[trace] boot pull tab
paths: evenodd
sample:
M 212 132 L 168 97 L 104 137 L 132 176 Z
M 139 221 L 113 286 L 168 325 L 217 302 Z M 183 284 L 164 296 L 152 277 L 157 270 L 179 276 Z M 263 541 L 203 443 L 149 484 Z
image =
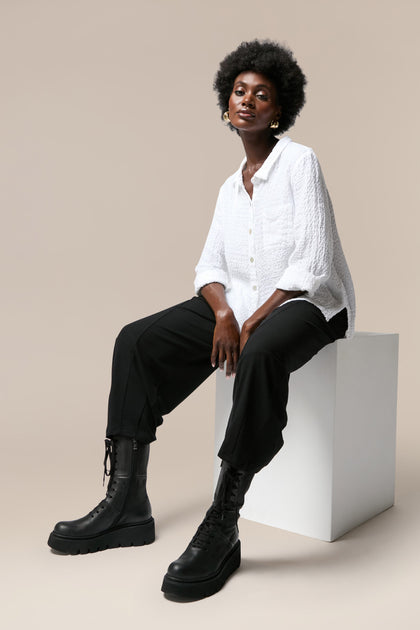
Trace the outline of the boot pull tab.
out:
M 111 468 L 112 445 L 112 440 L 106 438 L 105 441 L 105 455 L 103 465 L 104 465 L 103 482 L 103 486 L 105 483 L 105 478 L 106 476 L 110 476 Z M 109 460 L 109 469 L 107 465 Z

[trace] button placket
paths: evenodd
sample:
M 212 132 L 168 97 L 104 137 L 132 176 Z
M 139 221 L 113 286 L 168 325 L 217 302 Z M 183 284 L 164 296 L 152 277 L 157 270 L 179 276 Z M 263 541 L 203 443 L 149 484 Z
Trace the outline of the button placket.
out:
M 255 251 L 254 228 L 255 217 L 254 210 L 254 199 L 250 199 L 249 222 L 249 226 L 248 230 L 249 238 L 249 246 L 248 250 L 249 256 L 248 256 L 250 272 L 250 283 L 253 296 L 255 303 L 257 302 L 258 296 L 257 292 L 258 288 L 256 268 L 255 259 Z M 254 188 L 254 196 L 255 194 L 255 186 Z

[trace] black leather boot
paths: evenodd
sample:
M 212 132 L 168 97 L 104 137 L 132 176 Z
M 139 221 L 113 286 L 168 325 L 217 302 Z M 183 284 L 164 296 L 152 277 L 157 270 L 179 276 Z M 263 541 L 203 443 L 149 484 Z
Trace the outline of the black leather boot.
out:
M 116 437 L 105 441 L 106 447 L 104 465 L 104 475 L 110 476 L 105 498 L 85 516 L 76 520 L 58 522 L 48 540 L 48 544 L 52 549 L 69 554 L 89 553 L 116 547 L 138 546 L 151 543 L 155 540 L 154 520 L 151 514 L 151 508 L 146 489 L 147 466 L 149 455 L 149 445 L 139 444 L 134 438 Z M 106 470 L 108 458 L 110 462 L 110 471 Z
M 162 591 L 169 595 L 188 598 L 197 599 L 209 596 L 220 590 L 228 578 L 240 566 L 240 545 L 238 527 L 237 523 L 240 509 L 244 502 L 244 496 L 252 481 L 253 474 L 237 470 L 226 462 L 222 462 L 221 469 L 212 505 L 208 510 L 205 517 L 185 551 L 177 560 L 171 563 L 163 580 Z

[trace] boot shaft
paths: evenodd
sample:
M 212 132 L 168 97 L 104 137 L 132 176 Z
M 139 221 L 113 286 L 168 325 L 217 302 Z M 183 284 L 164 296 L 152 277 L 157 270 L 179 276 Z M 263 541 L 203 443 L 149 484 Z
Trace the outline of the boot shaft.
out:
M 142 519 L 151 517 L 151 505 L 146 491 L 147 473 L 147 467 L 150 449 L 149 444 L 140 444 L 137 440 L 120 436 L 105 440 L 106 448 L 104 464 L 105 470 L 104 475 L 109 475 L 106 501 L 112 501 L 121 513 L 120 524 L 132 521 L 140 514 Z M 108 471 L 107 462 L 109 458 L 110 464 Z
M 217 505 L 220 509 L 228 511 L 235 511 L 239 516 L 239 509 L 243 506 L 246 492 L 248 491 L 254 475 L 245 471 L 237 470 L 228 463 L 222 460 L 221 468 L 214 496 L 214 505 Z
M 118 436 L 111 439 L 105 438 L 104 476 L 123 478 L 131 477 L 133 475 L 146 475 L 149 456 L 149 444 L 140 444 L 136 439 Z

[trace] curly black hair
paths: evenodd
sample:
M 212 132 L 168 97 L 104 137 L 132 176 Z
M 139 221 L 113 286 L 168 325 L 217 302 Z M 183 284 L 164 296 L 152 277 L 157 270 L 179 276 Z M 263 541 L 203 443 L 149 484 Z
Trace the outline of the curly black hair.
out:
M 228 108 L 229 98 L 232 92 L 234 81 L 238 75 L 245 71 L 253 71 L 265 76 L 273 82 L 276 88 L 278 104 L 282 106 L 279 128 L 272 130 L 274 136 L 284 132 L 293 125 L 297 116 L 305 103 L 305 97 L 304 88 L 307 82 L 304 74 L 294 58 L 292 51 L 286 47 L 270 40 L 255 40 L 248 42 L 243 42 L 223 59 L 214 80 L 213 87 L 218 96 L 218 102 L 222 115 Z M 237 131 L 229 122 L 228 126 L 233 130 Z

